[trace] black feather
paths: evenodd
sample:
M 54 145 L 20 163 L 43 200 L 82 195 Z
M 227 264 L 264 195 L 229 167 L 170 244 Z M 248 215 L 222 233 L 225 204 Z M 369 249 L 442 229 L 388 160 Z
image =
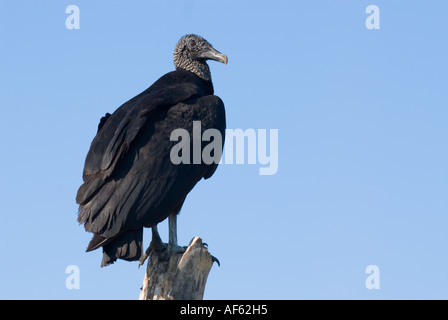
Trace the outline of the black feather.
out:
M 213 87 L 211 81 L 206 81 L 189 71 L 179 69 L 163 76 L 150 87 L 118 108 L 115 112 L 102 118 L 98 127 L 98 132 L 93 141 L 86 158 L 83 176 L 84 184 L 79 188 L 76 199 L 80 207 L 78 221 L 84 224 L 86 230 L 95 234 L 88 247 L 88 251 L 103 247 L 103 266 L 112 263 L 118 258 L 131 261 L 139 259 L 142 251 L 142 228 L 153 226 L 167 218 L 169 214 L 179 211 L 187 195 L 199 180 L 210 177 L 216 169 L 217 164 L 208 165 L 204 163 L 192 165 L 184 164 L 174 165 L 170 159 L 170 150 L 177 142 L 170 141 L 171 131 L 182 127 L 192 135 L 193 121 L 201 121 L 202 131 L 211 128 L 218 129 L 224 138 L 225 132 L 225 112 L 222 100 L 213 95 Z

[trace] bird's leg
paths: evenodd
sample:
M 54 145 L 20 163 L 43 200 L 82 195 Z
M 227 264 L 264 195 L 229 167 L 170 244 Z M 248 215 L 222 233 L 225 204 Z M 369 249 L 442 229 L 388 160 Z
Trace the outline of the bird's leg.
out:
M 169 215 L 169 237 L 168 250 L 170 254 L 174 254 L 181 253 L 185 252 L 185 247 L 182 247 L 178 246 L 177 237 L 177 212 Z
M 178 245 L 177 240 L 177 214 L 174 213 L 169 215 L 169 245 L 176 246 Z
M 150 244 L 150 247 L 154 250 L 159 251 L 163 251 L 166 247 L 167 246 L 166 244 L 162 242 L 161 238 L 158 232 L 157 226 L 153 226 L 155 227 L 152 227 L 152 240 Z
M 163 243 L 160 236 L 158 232 L 157 226 L 153 226 L 152 229 L 152 238 L 151 242 L 149 246 L 145 252 L 140 258 L 139 267 L 144 264 L 145 261 L 148 257 L 152 250 L 153 251 L 162 251 L 166 248 L 166 244 Z

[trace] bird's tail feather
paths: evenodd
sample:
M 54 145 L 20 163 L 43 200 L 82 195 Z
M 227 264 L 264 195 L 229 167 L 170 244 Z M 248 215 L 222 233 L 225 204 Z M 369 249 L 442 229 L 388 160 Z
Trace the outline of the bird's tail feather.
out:
M 86 252 L 92 251 L 104 245 L 108 242 L 112 240 L 113 239 L 103 237 L 99 235 L 95 234 L 94 235 L 88 246 L 86 250 Z
M 118 259 L 121 259 L 129 261 L 134 261 L 139 260 L 142 254 L 143 238 L 143 228 L 140 229 L 128 231 L 113 239 L 104 242 L 103 247 L 103 257 L 101 267 L 103 267 L 113 263 Z

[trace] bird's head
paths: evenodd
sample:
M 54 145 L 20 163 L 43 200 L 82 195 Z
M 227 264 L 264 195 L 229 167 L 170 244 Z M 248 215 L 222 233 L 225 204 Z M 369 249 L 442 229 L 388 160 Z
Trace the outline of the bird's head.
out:
M 181 38 L 177 44 L 174 51 L 174 63 L 177 69 L 182 69 L 190 71 L 194 73 L 204 80 L 210 81 L 211 77 L 210 70 L 206 62 L 208 60 L 213 60 L 227 64 L 228 60 L 227 56 L 214 49 L 212 45 L 205 39 L 197 35 L 189 34 Z

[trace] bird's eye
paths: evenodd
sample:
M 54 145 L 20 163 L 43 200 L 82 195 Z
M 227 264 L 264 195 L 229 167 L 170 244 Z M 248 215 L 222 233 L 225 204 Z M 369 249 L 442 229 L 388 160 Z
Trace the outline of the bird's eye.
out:
M 192 47 L 196 46 L 196 41 L 194 40 L 190 40 L 189 45 L 190 43 L 191 48 Z

